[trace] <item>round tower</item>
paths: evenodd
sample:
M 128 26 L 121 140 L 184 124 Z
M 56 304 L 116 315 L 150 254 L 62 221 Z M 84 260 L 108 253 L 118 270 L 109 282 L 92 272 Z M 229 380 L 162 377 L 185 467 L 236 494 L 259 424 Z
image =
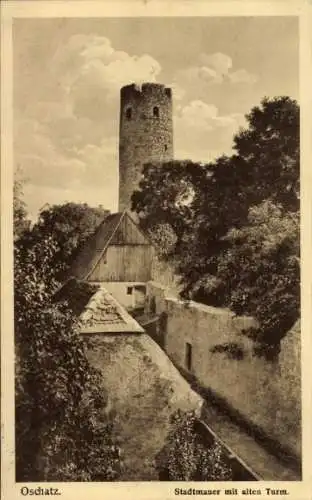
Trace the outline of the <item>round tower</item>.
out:
M 133 84 L 121 87 L 120 98 L 120 122 L 119 145 L 119 212 L 131 207 L 131 197 L 133 192 L 138 186 L 141 177 L 143 165 L 148 162 L 161 162 L 173 159 L 173 137 L 172 114 L 172 90 L 161 84 L 151 83 L 145 83 L 140 86 Z

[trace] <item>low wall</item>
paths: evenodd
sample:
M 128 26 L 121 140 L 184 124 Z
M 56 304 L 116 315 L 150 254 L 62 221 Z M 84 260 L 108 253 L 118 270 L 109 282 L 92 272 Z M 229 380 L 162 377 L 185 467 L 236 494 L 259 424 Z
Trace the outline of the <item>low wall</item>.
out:
M 173 264 L 160 259 L 155 255 L 152 262 L 152 267 L 151 274 L 152 280 L 156 283 L 160 284 L 168 289 L 173 296 L 178 296 L 182 288 L 179 277 L 176 273 Z
M 149 281 L 146 286 L 146 290 L 145 313 L 148 314 L 160 314 L 167 311 L 167 307 L 166 298 L 170 296 L 168 290 L 165 286 L 153 281 Z
M 281 350 L 278 360 L 272 362 L 254 355 L 254 342 L 243 334 L 243 330 L 256 324 L 254 319 L 249 317 L 238 317 L 228 310 L 215 308 L 192 302 L 185 302 L 168 296 L 165 288 L 151 281 L 147 288 L 147 308 L 152 302 L 157 312 L 167 314 L 165 338 L 165 350 L 174 363 L 195 376 L 200 385 L 211 390 L 226 401 L 230 406 L 241 414 L 247 421 L 261 429 L 265 435 L 277 442 L 296 456 L 301 456 L 301 426 L 300 327 L 288 333 L 281 343 Z

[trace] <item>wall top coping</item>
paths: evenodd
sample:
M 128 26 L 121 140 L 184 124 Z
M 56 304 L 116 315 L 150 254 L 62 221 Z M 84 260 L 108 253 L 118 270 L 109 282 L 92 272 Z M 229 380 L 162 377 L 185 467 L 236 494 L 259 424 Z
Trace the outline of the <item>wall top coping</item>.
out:
M 228 315 L 229 317 L 242 319 L 243 318 L 251 321 L 255 321 L 253 317 L 249 316 L 239 316 L 229 309 L 225 308 L 219 308 L 212 306 L 207 305 L 193 301 L 184 301 L 180 299 L 172 297 L 166 297 L 165 300 L 166 302 L 178 305 L 186 309 L 193 309 L 203 312 L 216 315 Z
M 168 289 L 168 287 L 156 281 L 151 280 L 146 283 L 149 285 L 154 286 L 154 287 L 164 291 Z
M 212 306 L 189 300 L 190 301 L 182 300 L 170 295 L 170 288 L 157 282 L 152 280 L 146 283 L 162 291 L 167 292 L 164 299 L 167 303 L 175 304 L 186 309 L 193 309 L 203 312 L 216 315 L 227 315 L 232 318 L 243 318 L 252 321 L 256 320 L 251 316 L 243 315 L 238 317 L 234 312 L 227 308 L 219 308 Z

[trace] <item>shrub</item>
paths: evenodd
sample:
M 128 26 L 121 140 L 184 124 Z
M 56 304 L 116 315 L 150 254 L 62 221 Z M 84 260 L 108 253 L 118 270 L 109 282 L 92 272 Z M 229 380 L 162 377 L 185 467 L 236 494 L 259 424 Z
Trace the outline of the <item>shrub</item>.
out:
M 120 465 L 118 448 L 115 444 L 112 423 L 108 421 L 105 415 L 106 397 L 101 386 L 100 374 L 89 364 L 82 341 L 79 336 L 79 323 L 66 307 L 53 301 L 53 294 L 57 286 L 54 276 L 55 270 L 50 265 L 54 253 L 58 246 L 52 238 L 46 238 L 34 245 L 31 249 L 23 247 L 23 243 L 17 241 L 15 247 L 15 272 L 14 277 L 15 299 L 16 390 L 16 481 L 100 481 L 117 479 Z
M 171 428 L 166 445 L 161 456 L 158 457 L 158 467 L 161 474 L 165 474 L 167 480 L 174 481 L 224 481 L 231 480 L 232 476 L 232 472 L 223 454 L 221 446 L 217 442 L 213 442 L 210 446 L 205 445 L 196 430 L 196 424 L 197 420 L 194 412 L 183 412 L 179 410 L 173 414 L 171 422 Z
M 241 345 L 238 344 L 234 342 L 228 342 L 230 343 L 218 344 L 214 346 L 209 350 L 213 353 L 226 353 L 228 358 L 230 359 L 241 360 L 244 358 L 244 351 Z

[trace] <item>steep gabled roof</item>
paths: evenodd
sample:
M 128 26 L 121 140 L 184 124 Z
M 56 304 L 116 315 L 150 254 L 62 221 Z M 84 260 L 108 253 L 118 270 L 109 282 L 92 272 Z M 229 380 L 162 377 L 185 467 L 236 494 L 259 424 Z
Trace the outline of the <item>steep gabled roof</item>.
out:
M 67 305 L 80 320 L 81 327 L 79 332 L 83 334 L 118 333 L 144 333 L 143 329 L 102 285 L 97 285 L 79 281 L 73 278 L 66 282 L 56 294 L 54 299 L 57 301 L 66 302 Z
M 144 330 L 136 321 L 103 286 L 100 286 L 98 290 L 91 298 L 80 317 L 82 325 L 81 328 L 81 333 L 85 334 L 100 333 L 144 333 Z
M 151 244 L 127 211 L 126 211 L 108 215 L 99 226 L 93 235 L 88 239 L 72 264 L 70 269 L 67 274 L 67 277 L 75 277 L 81 280 L 87 279 L 90 274 L 93 271 L 117 233 L 121 225 L 122 221 L 126 218 L 134 225 L 147 245 Z

